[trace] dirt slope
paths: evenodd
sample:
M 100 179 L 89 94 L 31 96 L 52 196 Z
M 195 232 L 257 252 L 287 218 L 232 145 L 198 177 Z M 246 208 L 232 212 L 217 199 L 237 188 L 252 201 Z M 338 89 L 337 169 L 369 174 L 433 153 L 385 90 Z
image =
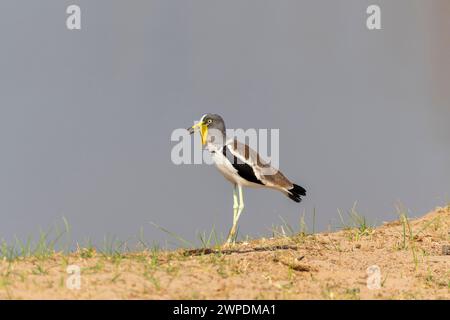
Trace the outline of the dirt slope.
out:
M 181 250 L 173 252 L 147 252 L 107 257 L 85 249 L 66 257 L 60 254 L 45 258 L 27 258 L 10 262 L 5 260 L 0 262 L 0 299 L 7 299 L 87 299 L 204 299 L 413 299 L 450 299 L 450 255 L 443 255 L 443 246 L 450 245 L 450 207 L 439 208 L 419 219 L 410 221 L 403 219 L 385 224 L 375 229 L 350 229 L 337 232 L 287 238 L 265 239 L 240 244 L 222 252 L 206 252 Z M 79 290 L 68 289 L 66 283 L 68 275 L 66 271 L 69 264 L 81 267 L 81 286 Z M 368 274 L 367 269 L 371 266 L 371 270 L 380 270 L 380 289 L 369 289 L 367 285 Z M 376 273 L 370 276 L 376 288 Z

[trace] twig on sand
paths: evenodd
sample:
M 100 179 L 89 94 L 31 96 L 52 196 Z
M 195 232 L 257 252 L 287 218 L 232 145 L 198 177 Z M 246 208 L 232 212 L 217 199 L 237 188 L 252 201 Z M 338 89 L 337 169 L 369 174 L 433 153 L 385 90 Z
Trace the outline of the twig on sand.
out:
M 213 254 L 235 254 L 233 253 L 241 254 L 255 252 L 273 251 L 282 250 L 297 250 L 299 247 L 292 245 L 278 245 L 276 246 L 257 247 L 246 249 L 218 249 L 204 248 L 187 250 L 182 253 L 186 256 L 195 256 Z

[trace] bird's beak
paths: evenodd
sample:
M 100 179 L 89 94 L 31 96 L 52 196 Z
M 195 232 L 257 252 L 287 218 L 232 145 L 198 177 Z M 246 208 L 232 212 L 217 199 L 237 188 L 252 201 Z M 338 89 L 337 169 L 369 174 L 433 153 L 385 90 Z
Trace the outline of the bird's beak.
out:
M 197 130 L 195 129 L 200 129 L 200 132 L 203 146 L 205 144 L 206 144 L 208 129 L 207 125 L 202 121 L 199 122 L 193 126 L 187 129 L 190 134 L 192 134 Z

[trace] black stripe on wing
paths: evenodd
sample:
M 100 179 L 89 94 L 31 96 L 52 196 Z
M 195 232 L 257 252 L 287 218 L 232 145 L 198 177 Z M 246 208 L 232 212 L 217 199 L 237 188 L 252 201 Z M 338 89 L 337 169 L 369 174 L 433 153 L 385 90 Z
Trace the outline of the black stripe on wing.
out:
M 264 185 L 256 176 L 251 166 L 241 161 L 236 157 L 228 152 L 227 151 L 227 147 L 226 144 L 223 148 L 223 154 L 232 165 L 237 171 L 238 175 L 242 178 L 248 181 L 258 184 Z

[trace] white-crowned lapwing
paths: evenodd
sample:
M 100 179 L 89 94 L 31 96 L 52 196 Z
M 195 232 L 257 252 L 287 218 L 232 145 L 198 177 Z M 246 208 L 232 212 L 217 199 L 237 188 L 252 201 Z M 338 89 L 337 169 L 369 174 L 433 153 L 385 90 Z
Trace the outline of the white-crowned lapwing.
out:
M 297 203 L 301 201 L 301 196 L 305 196 L 306 192 L 304 188 L 291 182 L 279 171 L 273 168 L 261 159 L 258 153 L 245 144 L 241 143 L 234 138 L 228 138 L 226 135 L 225 124 L 221 116 L 214 114 L 204 114 L 198 123 L 188 129 L 191 134 L 198 130 L 200 131 L 202 142 L 209 151 L 216 166 L 223 176 L 233 184 L 233 224 L 228 236 L 226 244 L 229 244 L 235 240 L 237 224 L 244 207 L 242 187 L 264 187 L 279 190 Z

